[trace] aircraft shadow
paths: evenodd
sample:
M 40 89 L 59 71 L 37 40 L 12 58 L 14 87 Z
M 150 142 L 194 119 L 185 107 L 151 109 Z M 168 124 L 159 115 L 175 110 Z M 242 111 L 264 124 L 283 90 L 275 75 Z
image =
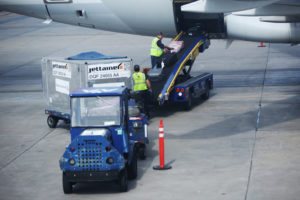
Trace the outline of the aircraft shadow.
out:
M 267 129 L 267 127 L 286 122 L 294 120 L 300 118 L 300 96 L 295 96 L 290 98 L 279 101 L 269 103 L 265 102 L 262 103 L 261 113 L 258 125 L 257 123 L 258 109 L 240 114 L 235 115 L 220 122 L 215 123 L 208 126 L 202 127 L 187 133 L 179 135 L 174 135 L 168 134 L 167 137 L 169 139 L 208 139 L 212 138 L 225 137 L 233 135 L 242 134 L 251 131 Z M 286 103 L 288 102 L 299 102 L 297 103 Z

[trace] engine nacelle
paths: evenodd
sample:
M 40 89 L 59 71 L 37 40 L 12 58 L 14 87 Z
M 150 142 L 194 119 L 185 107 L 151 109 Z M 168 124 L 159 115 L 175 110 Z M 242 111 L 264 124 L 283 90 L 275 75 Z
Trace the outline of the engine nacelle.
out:
M 260 20 L 260 17 L 254 16 L 240 16 L 232 14 L 225 17 L 225 22 L 227 33 L 228 38 L 234 39 L 238 39 L 252 41 L 256 41 L 276 43 L 300 43 L 300 23 L 282 23 L 264 22 Z

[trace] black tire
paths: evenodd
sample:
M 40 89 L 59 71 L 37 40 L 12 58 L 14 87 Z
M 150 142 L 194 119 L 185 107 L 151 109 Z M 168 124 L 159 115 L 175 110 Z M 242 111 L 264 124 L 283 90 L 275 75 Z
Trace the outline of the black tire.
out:
M 137 178 L 137 172 L 138 174 L 137 169 L 138 171 L 137 166 L 137 154 L 135 150 L 133 156 L 132 161 L 128 168 L 128 177 L 131 181 L 132 180 Z
M 126 168 L 120 172 L 119 182 L 120 188 L 120 192 L 127 192 L 128 190 L 128 179 L 127 170 Z
M 67 177 L 66 177 L 65 173 L 63 173 L 62 178 L 63 186 L 63 190 L 65 194 L 71 194 L 72 192 L 72 183 L 68 181 Z
M 139 153 L 138 151 L 139 155 L 139 159 L 144 160 L 146 159 L 146 148 L 143 144 L 143 146 L 139 147 Z
M 48 115 L 47 122 L 48 126 L 51 128 L 55 128 L 58 122 L 58 118 L 50 115 L 49 117 Z
M 205 93 L 203 95 L 203 99 L 205 100 L 209 99 L 210 95 L 210 91 L 209 84 L 210 83 L 206 82 L 205 87 Z
M 192 98 L 191 91 L 190 91 L 188 96 L 188 100 L 189 101 L 185 102 L 185 110 L 190 110 L 192 107 Z

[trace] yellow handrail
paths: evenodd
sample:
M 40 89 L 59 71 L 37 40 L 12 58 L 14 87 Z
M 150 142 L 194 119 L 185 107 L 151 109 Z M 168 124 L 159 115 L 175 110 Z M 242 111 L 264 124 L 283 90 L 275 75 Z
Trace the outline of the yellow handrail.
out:
M 171 41 L 176 41 L 181 37 L 184 32 L 182 31 Z

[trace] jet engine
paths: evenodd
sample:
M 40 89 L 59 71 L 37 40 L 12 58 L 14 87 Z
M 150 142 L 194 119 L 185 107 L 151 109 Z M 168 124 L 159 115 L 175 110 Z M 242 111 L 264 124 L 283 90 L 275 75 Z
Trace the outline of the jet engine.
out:
M 300 43 L 300 23 L 285 23 L 284 18 L 272 17 L 245 16 L 241 16 L 230 14 L 225 17 L 225 23 L 227 31 L 227 37 L 234 39 L 238 39 L 252 41 L 256 41 L 278 43 Z

